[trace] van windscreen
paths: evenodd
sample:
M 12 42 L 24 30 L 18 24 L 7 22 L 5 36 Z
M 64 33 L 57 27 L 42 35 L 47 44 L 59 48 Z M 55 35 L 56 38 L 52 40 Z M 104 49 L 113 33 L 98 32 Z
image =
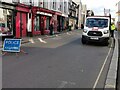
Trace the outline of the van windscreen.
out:
M 87 18 L 86 23 L 86 27 L 95 27 L 104 28 L 108 27 L 108 19 L 95 18 Z

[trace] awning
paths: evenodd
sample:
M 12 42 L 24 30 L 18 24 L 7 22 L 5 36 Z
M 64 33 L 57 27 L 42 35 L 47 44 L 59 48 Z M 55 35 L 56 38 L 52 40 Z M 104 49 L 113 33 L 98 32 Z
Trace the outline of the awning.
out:
M 15 4 L 10 4 L 5 2 L 1 2 L 3 3 L 0 3 L 0 8 L 7 9 L 11 9 L 11 10 L 15 9 L 16 4 L 15 6 Z
M 38 10 L 37 14 L 39 14 L 47 16 L 52 16 L 52 14 L 43 12 L 39 12 Z

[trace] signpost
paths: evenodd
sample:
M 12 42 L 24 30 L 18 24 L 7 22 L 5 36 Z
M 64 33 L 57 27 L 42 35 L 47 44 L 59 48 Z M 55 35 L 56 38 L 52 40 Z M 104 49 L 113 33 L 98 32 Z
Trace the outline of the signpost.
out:
M 4 51 L 6 52 L 2 55 L 4 55 L 8 52 L 16 52 L 16 54 L 21 51 L 21 52 L 25 53 L 27 53 L 22 50 L 20 50 L 21 43 L 21 39 L 6 39 L 4 40 L 3 51 Z

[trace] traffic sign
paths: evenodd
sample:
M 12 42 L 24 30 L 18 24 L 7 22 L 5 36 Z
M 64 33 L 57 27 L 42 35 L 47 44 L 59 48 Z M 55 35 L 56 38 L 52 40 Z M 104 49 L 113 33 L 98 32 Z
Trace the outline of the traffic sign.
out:
M 6 39 L 4 40 L 3 51 L 12 52 L 20 52 L 21 40 L 22 39 Z

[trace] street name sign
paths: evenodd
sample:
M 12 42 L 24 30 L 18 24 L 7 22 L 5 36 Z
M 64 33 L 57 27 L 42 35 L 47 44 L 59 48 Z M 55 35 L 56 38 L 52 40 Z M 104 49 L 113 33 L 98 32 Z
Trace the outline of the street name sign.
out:
M 22 39 L 6 39 L 4 40 L 3 51 L 12 52 L 20 52 L 21 40 Z

